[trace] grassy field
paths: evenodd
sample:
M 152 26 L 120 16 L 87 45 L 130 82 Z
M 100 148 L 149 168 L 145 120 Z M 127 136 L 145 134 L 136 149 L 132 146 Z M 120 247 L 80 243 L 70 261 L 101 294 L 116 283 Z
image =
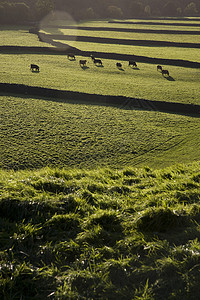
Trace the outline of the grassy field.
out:
M 28 95 L 25 88 L 22 94 L 0 92 L 0 296 L 1 300 L 42 300 L 46 299 L 63 300 L 161 300 L 197 300 L 200 293 L 199 281 L 200 275 L 200 161 L 200 124 L 198 112 L 194 115 L 156 111 L 154 107 L 134 109 L 125 104 L 121 105 L 88 101 L 90 94 L 113 95 L 186 104 L 200 104 L 199 69 L 165 65 L 171 75 L 165 78 L 156 69 L 156 64 L 138 63 L 138 68 L 132 69 L 123 60 L 121 69 L 116 68 L 116 59 L 103 59 L 103 67 L 96 67 L 88 57 L 87 68 L 80 68 L 78 61 L 83 57 L 78 55 L 74 61 L 69 61 L 65 55 L 57 54 L 47 55 L 34 53 L 34 46 L 48 46 L 38 41 L 37 35 L 29 34 L 27 28 L 12 28 L 0 30 L 0 46 L 18 46 L 0 54 L 0 73 L 1 83 L 14 83 L 29 86 L 86 93 L 83 101 L 56 98 Z M 152 57 L 183 59 L 200 62 L 199 49 L 171 47 L 146 47 L 74 42 L 68 42 L 82 50 L 141 55 Z M 173 29 L 186 31 L 199 30 L 198 27 L 168 25 L 173 20 L 167 20 L 165 25 L 125 24 L 91 21 L 76 25 L 83 26 L 134 28 Z M 152 35 L 134 34 L 136 38 L 174 41 L 174 35 Z M 31 63 L 40 65 L 40 72 L 30 72 Z M 184 35 L 187 41 L 195 41 L 195 35 Z M 122 35 L 110 31 L 109 37 Z M 20 46 L 29 46 L 29 54 Z M 95 34 L 88 30 L 85 34 Z M 94 33 L 100 36 L 100 30 Z M 57 28 L 59 35 L 62 29 Z
M 77 91 L 94 94 L 111 95 L 121 95 L 129 97 L 135 97 L 153 100 L 186 103 L 200 104 L 200 98 L 199 79 L 200 78 L 199 69 L 191 69 L 173 66 L 166 66 L 170 74 L 171 78 L 164 78 L 156 69 L 156 65 L 152 64 L 148 64 L 138 63 L 138 69 L 133 69 L 128 66 L 128 62 L 122 62 L 123 68 L 121 70 L 116 67 L 116 60 L 103 59 L 103 67 L 98 67 L 94 65 L 90 58 L 85 58 L 88 60 L 87 69 L 82 69 L 77 62 L 83 57 L 77 57 L 75 61 L 69 61 L 64 55 L 18 54 L 2 54 L 0 57 L 1 68 L 0 72 L 1 78 L 1 82 L 16 83 L 64 90 Z M 37 63 L 40 67 L 40 73 L 32 73 L 30 70 L 30 63 Z M 13 61 L 15 61 L 15 68 L 13 68 Z
M 28 299 L 33 300 L 56 299 L 62 300 L 71 299 L 103 299 L 107 300 L 118 299 L 140 300 L 181 299 L 198 299 L 200 290 L 199 285 L 200 259 L 200 231 L 199 227 L 200 217 L 199 193 L 200 185 L 199 163 L 187 165 L 179 165 L 158 171 L 147 168 L 134 169 L 130 167 L 120 170 L 105 168 L 94 171 L 76 169 L 44 169 L 36 171 L 0 171 L 0 190 L 1 196 L 0 205 L 1 243 L 0 262 L 1 266 L 0 285 L 0 299 Z
M 200 119 L 182 115 L 163 113 L 153 111 L 127 110 L 120 107 L 87 104 L 87 98 L 85 104 L 67 101 L 63 102 L 41 99 L 10 97 L 2 96 L 0 100 L 2 118 L 0 135 L 1 145 L 1 168 L 37 168 L 46 165 L 69 166 L 91 168 L 101 166 L 108 166 L 119 168 L 129 165 L 149 165 L 156 168 L 166 166 L 178 162 L 188 162 L 199 159 L 200 147 L 199 139 L 200 129 Z
M 38 46 L 43 47 L 49 45 L 39 41 L 37 36 L 29 33 L 29 27 L 21 26 L 9 26 L 11 27 L 5 26 L 1 26 L 0 31 L 0 46 L 27 46 L 31 47 Z
M 198 43 L 199 39 L 199 36 L 194 34 L 189 35 L 175 34 L 161 34 L 162 30 L 177 30 L 186 32 L 187 31 L 199 31 L 199 27 L 189 26 L 189 21 L 185 22 L 186 26 L 159 25 L 139 24 L 111 23 L 105 21 L 97 22 L 83 22 L 77 25 L 81 27 L 91 27 L 108 28 L 108 31 L 104 31 L 78 30 L 75 26 L 71 29 L 63 29 L 61 28 L 55 32 L 55 28 L 41 28 L 42 31 L 52 34 L 71 35 L 95 37 L 120 38 L 134 40 L 144 40 L 177 42 L 194 43 Z M 182 59 L 200 62 L 199 49 L 171 47 L 158 47 L 152 46 L 148 47 L 140 46 L 128 46 L 120 44 L 120 41 L 115 44 L 92 43 L 80 42 L 73 39 L 73 41 L 67 40 L 61 40 L 62 43 L 65 43 L 78 48 L 84 51 L 91 51 L 115 53 L 141 55 L 151 57 L 173 59 Z M 117 31 L 121 28 L 128 29 L 149 29 L 157 30 L 159 34 L 145 33 L 129 33 Z M 116 28 L 116 31 L 109 31 L 109 28 Z M 166 20 L 165 24 L 172 22 L 171 20 Z M 179 24 L 181 21 L 175 21 L 173 22 Z M 196 24 L 200 24 L 200 21 L 196 22 Z
M 200 62 L 200 60 L 199 49 L 189 48 L 163 47 L 158 47 L 150 46 L 152 47 L 139 46 L 135 46 L 115 44 L 108 44 L 90 43 L 75 41 L 66 41 L 62 40 L 62 43 L 70 46 L 75 47 L 83 51 L 103 52 L 110 53 L 116 53 L 132 55 L 144 56 L 156 58 L 172 59 L 176 59 L 193 61 Z M 54 40 L 57 41 L 61 41 L 59 40 Z
M 97 31 L 81 30 L 75 29 L 77 30 L 69 29 L 60 29 L 60 34 L 67 35 L 88 36 L 93 37 L 114 38 L 120 39 L 141 40 L 146 40 L 147 38 L 147 34 L 145 33 L 135 33 L 125 32 L 105 31 Z M 159 41 L 179 42 L 180 43 L 184 42 L 185 43 L 197 43 L 199 38 L 199 36 L 191 35 L 184 35 L 184 39 L 182 35 L 172 34 L 155 34 L 149 33 L 148 36 L 148 40 Z
M 153 24 L 154 20 L 152 20 L 152 25 L 150 21 L 134 20 L 135 19 L 131 20 L 121 20 L 123 21 L 115 20 L 119 22 L 113 23 L 108 21 L 110 20 L 97 20 L 83 21 L 76 24 L 72 24 L 72 26 L 77 27 L 77 26 L 84 27 L 86 26 L 91 27 L 97 27 L 124 28 L 129 28 L 136 29 L 134 28 L 143 29 L 156 29 L 163 30 L 161 29 L 177 30 L 181 30 L 186 31 L 190 30 L 199 31 L 199 26 L 200 20 L 193 22 L 191 19 L 191 23 L 195 23 L 198 25 L 196 26 L 186 26 L 170 25 L 168 24 L 172 22 L 175 23 L 182 23 L 187 25 L 189 21 L 185 21 L 173 20 L 175 21 L 167 20 L 160 20 L 161 25 L 155 25 Z M 56 20 L 56 24 L 52 23 L 52 25 L 56 25 L 58 24 L 58 29 L 59 27 L 60 26 L 66 26 L 66 22 L 64 21 L 59 22 L 59 25 Z M 46 27 L 45 24 L 41 26 L 41 29 L 47 29 L 47 25 Z M 124 23 L 127 21 L 133 22 L 133 24 L 129 23 L 129 24 Z M 157 19 L 156 22 L 160 22 Z M 139 22 L 141 21 L 142 23 Z
M 132 40 L 166 41 L 171 42 L 198 43 L 199 39 L 199 36 L 194 34 L 187 35 L 169 33 L 174 30 L 183 31 L 199 31 L 199 27 L 188 26 L 156 25 L 134 24 L 112 23 L 100 21 L 102 22 L 84 22 L 80 24 L 76 24 L 80 27 L 108 28 L 106 31 L 97 30 L 93 31 L 89 30 L 80 30 L 75 26 L 70 29 L 65 29 L 61 28 L 55 31 L 55 28 L 41 28 L 41 32 L 45 32 L 51 34 L 55 34 L 65 36 L 65 35 L 78 36 L 101 37 Z M 157 47 L 153 45 L 149 47 L 139 46 L 129 46 L 120 44 L 120 41 L 115 44 L 91 43 L 76 41 L 74 38 L 71 42 L 70 38 L 69 40 L 60 40 L 64 44 L 72 46 L 84 51 L 92 51 L 113 53 L 130 54 L 159 58 L 191 60 L 192 61 L 200 62 L 199 49 L 191 48 L 167 47 Z M 121 28 L 128 29 L 142 29 L 149 30 L 151 29 L 159 31 L 155 34 L 149 33 L 121 32 L 117 30 Z M 163 30 L 169 30 L 168 34 L 161 34 Z M 117 31 L 109 31 L 109 27 L 111 29 L 115 28 Z M 174 21 L 175 23 L 179 23 L 179 21 Z M 168 23 L 172 21 L 164 21 Z M 196 23 L 200 25 L 200 21 Z M 186 22 L 187 25 L 190 22 Z M 54 39 L 58 41 L 59 39 Z

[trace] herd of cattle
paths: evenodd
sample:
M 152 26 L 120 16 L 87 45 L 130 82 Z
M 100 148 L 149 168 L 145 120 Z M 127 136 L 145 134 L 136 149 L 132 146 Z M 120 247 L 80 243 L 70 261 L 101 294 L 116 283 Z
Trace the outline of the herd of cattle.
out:
M 158 65 L 157 67 L 157 71 L 161 72 L 163 76 L 168 76 L 169 78 L 169 71 L 165 69 L 163 69 L 161 65 Z M 96 58 L 92 55 L 90 57 L 95 65 L 102 66 L 103 64 L 101 60 Z M 32 63 L 30 68 L 32 72 L 39 72 L 39 66 Z M 79 60 L 79 65 L 82 67 L 86 67 L 87 61 L 88 60 Z M 134 68 L 137 68 L 137 65 L 135 61 L 129 61 L 129 63 L 128 65 Z M 67 56 L 69 60 L 76 60 L 75 55 L 71 54 L 68 54 Z M 117 61 L 116 66 L 117 68 L 121 69 L 122 67 L 122 63 L 118 62 Z

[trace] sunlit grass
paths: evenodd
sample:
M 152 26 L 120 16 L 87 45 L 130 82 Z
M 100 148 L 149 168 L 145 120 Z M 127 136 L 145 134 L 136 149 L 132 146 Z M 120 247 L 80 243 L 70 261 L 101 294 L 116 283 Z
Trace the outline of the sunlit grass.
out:
M 144 56 L 156 58 L 173 59 L 178 60 L 176 59 L 200 62 L 200 58 L 199 49 L 192 48 L 164 47 L 159 47 L 149 46 L 151 47 L 143 46 L 136 46 L 117 44 L 112 44 L 94 43 L 62 40 L 61 42 L 77 48 L 83 51 L 90 51 L 110 53 L 116 53 L 132 55 Z M 55 40 L 58 41 L 60 40 Z
M 112 31 L 100 31 L 82 30 L 76 29 L 78 30 L 70 29 L 60 29 L 60 33 L 57 34 L 84 36 L 96 37 L 107 38 L 135 40 L 139 40 L 158 41 L 177 42 L 178 43 L 197 43 L 198 41 L 198 36 L 193 35 L 189 35 L 175 34 L 166 34 L 138 33 L 134 32 L 132 33 L 128 32 Z
M 0 136 L 1 144 L 1 167 L 18 169 L 42 167 L 46 165 L 57 166 L 92 167 L 104 166 L 121 167 L 129 165 L 151 165 L 155 167 L 168 166 L 176 162 L 189 162 L 198 159 L 200 151 L 199 134 L 200 127 L 198 118 L 173 114 L 162 113 L 154 111 L 127 110 L 120 107 L 101 106 L 94 103 L 89 105 L 86 98 L 84 104 L 69 101 L 64 102 L 26 98 L 9 97 L 3 96 L 0 102 L 2 115 Z
M 18 26 L 9 26 L 11 27 L 6 26 L 2 26 L 0 30 L 0 46 L 27 46 L 32 47 L 37 46 L 42 47 L 46 46 L 50 46 L 50 45 L 39 41 L 37 35 L 29 33 L 29 27 L 22 26 L 16 27 Z
M 199 228 L 200 210 L 199 201 L 200 197 L 199 190 L 200 181 L 199 162 L 187 165 L 182 164 L 159 170 L 152 169 L 147 167 L 138 169 L 128 167 L 121 169 L 102 168 L 89 170 L 84 169 L 58 168 L 47 168 L 31 171 L 6 171 L 0 170 L 0 219 L 1 231 L 0 262 L 1 266 L 0 287 L 0 296 L 3 299 L 28 298 L 34 300 L 42 300 L 51 297 L 58 299 L 147 299 L 155 300 L 164 298 L 178 300 L 180 296 L 192 299 L 198 298 L 199 290 L 200 233 Z
M 190 30 L 199 31 L 199 27 L 191 26 L 185 26 L 167 25 L 167 23 L 181 23 L 181 21 L 175 21 L 170 20 L 168 21 L 160 20 L 160 24 L 161 23 L 166 23 L 166 25 L 165 26 L 161 25 L 150 25 L 149 23 L 145 24 L 127 24 L 123 23 L 123 21 L 138 22 L 142 22 L 144 20 L 122 20 L 122 22 L 119 23 L 110 23 L 107 21 L 84 21 L 77 24 L 79 26 L 101 27 L 121 28 L 125 28 L 142 29 L 147 29 L 166 30 L 181 30 L 185 31 L 187 30 L 192 31 Z M 152 22 L 159 22 L 158 20 L 152 20 Z M 200 20 L 199 22 L 195 21 L 194 23 L 195 23 L 199 24 Z M 187 24 L 189 23 L 187 22 L 182 22 Z
M 1 66 L 0 73 L 2 82 L 15 83 L 59 89 L 63 90 L 76 91 L 94 94 L 112 95 L 142 98 L 152 100 L 199 104 L 200 95 L 199 84 L 199 69 L 184 68 L 172 66 L 163 66 L 169 70 L 172 81 L 165 79 L 156 69 L 156 65 L 148 64 L 138 63 L 138 70 L 131 69 L 128 65 L 128 62 L 122 62 L 123 70 L 119 70 L 116 66 L 116 61 L 107 59 L 103 59 L 103 67 L 98 67 L 94 65 L 91 59 L 86 57 L 88 68 L 84 70 L 79 65 L 79 60 L 81 57 L 76 56 L 76 61 L 69 61 L 66 56 L 60 55 L 48 55 L 20 54 L 16 55 L 10 54 L 1 54 L 0 59 Z M 40 67 L 40 73 L 32 73 L 30 70 L 30 63 L 38 64 Z M 15 61 L 15 68 L 13 68 L 13 61 Z
M 0 299 L 10 300 L 19 299 L 42 300 L 46 299 L 65 300 L 90 299 L 123 300 L 198 299 L 200 292 L 199 284 L 200 260 L 200 204 L 200 174 L 199 167 L 200 139 L 200 129 L 199 118 L 192 116 L 165 113 L 157 111 L 133 110 L 126 107 L 105 105 L 87 102 L 87 95 L 82 103 L 70 99 L 66 100 L 33 98 L 27 95 L 19 96 L 1 95 L 0 100 L 1 121 L 0 126 L 0 288 Z M 88 68 L 82 70 L 78 63 L 79 57 L 74 61 L 69 61 L 64 55 L 49 55 L 21 54 L 0 54 L 0 72 L 1 82 L 14 83 L 95 94 L 120 95 L 156 100 L 199 104 L 199 70 L 169 66 L 170 80 L 163 78 L 154 65 L 138 63 L 138 69 L 133 70 L 124 61 L 122 70 L 117 69 L 114 60 L 103 60 L 103 67 L 96 67 L 88 57 Z M 13 44 L 32 45 L 34 34 L 25 41 L 26 32 L 20 31 L 16 42 L 11 33 L 6 45 Z M 30 63 L 38 64 L 41 72 L 35 73 L 30 71 Z M 188 53 L 197 61 L 198 57 L 188 49 Z M 93 51 L 101 51 L 100 45 L 96 45 Z M 7 32 L 1 40 L 5 44 Z M 148 56 L 153 56 L 155 48 Z

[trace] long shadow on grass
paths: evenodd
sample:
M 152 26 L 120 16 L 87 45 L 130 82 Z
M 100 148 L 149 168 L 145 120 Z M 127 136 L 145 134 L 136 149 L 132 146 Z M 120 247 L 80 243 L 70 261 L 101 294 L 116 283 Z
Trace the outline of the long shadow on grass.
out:
M 171 76 L 163 76 L 166 80 L 171 81 L 175 81 L 175 79 Z
M 102 65 L 94 65 L 99 68 L 104 68 L 104 66 Z
M 39 87 L 30 86 L 19 84 L 0 83 L 0 92 L 2 95 L 9 94 L 14 96 L 18 95 L 23 96 L 27 98 L 33 97 L 37 97 L 40 99 L 49 99 L 52 101 L 60 102 L 81 103 L 95 105 L 105 105 L 116 106 L 122 109 L 134 109 L 151 110 L 187 115 L 191 115 L 194 117 L 200 117 L 200 105 L 186 104 L 173 102 L 157 101 L 135 98 L 133 98 L 122 96 L 100 95 L 96 94 L 89 94 L 85 93 L 62 90 L 51 89 Z
M 129 67 L 133 70 L 140 70 L 140 68 L 138 67 L 133 67 L 131 66 Z
M 116 68 L 121 71 L 126 71 L 121 67 Z
M 162 34 L 173 34 L 192 35 L 200 35 L 200 33 L 199 31 L 189 30 L 185 31 L 181 30 L 177 30 L 169 29 L 170 30 L 162 29 L 147 29 L 131 28 L 113 27 L 95 27 L 81 26 L 76 28 L 78 29 L 77 30 L 97 31 L 105 31 L 124 32 L 145 33 Z M 59 26 L 60 29 L 74 29 L 74 26 Z M 51 26 L 52 28 L 54 27 L 52 26 Z
M 109 59 L 122 61 L 126 61 L 133 60 L 137 62 L 153 64 L 168 65 L 191 68 L 200 68 L 200 63 L 198 62 L 184 60 L 176 59 L 171 59 L 155 58 L 143 56 L 115 53 L 83 51 L 79 49 L 60 42 L 55 42 L 49 38 L 45 42 L 50 44 L 55 47 L 39 47 L 17 46 L 0 46 L 0 53 L 10 54 L 9 53 L 18 55 L 19 53 L 24 54 L 34 54 L 57 55 L 68 55 L 69 53 L 85 57 L 89 57 L 92 55 L 102 59 Z
M 173 26 L 184 26 L 188 27 L 186 26 L 198 27 L 200 26 L 199 22 L 197 23 L 191 23 L 188 21 L 187 23 L 183 23 L 167 22 L 168 23 L 164 22 L 157 22 L 153 21 L 155 22 L 142 21 L 138 22 L 130 21 L 110 21 L 107 23 L 128 24 L 139 24 L 143 25 L 141 24 L 148 25 L 161 25 L 161 26 L 165 25 L 170 26 L 168 25 Z M 196 19 L 194 20 L 198 21 L 200 20 Z
M 154 47 L 175 47 L 194 48 L 200 48 L 200 43 L 175 42 L 148 40 L 139 40 L 123 39 L 99 37 L 83 36 L 65 35 L 61 35 L 49 34 L 47 35 L 43 34 L 43 37 L 45 37 L 51 40 L 60 40 L 73 41 L 75 40 L 80 42 L 108 44 L 125 45 L 145 46 Z
M 86 70 L 90 68 L 87 66 L 80 66 L 82 70 Z

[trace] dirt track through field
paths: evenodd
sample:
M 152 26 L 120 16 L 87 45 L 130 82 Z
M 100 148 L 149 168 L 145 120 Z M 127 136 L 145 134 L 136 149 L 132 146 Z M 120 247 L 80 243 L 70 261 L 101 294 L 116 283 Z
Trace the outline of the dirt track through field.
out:
M 28 98 L 37 97 L 41 99 L 49 99 L 52 101 L 74 101 L 86 104 L 101 105 L 107 105 L 116 106 L 122 109 L 136 109 L 149 110 L 188 115 L 192 115 L 198 117 L 200 116 L 200 105 L 186 104 L 178 103 L 174 102 L 154 101 L 143 99 L 133 98 L 122 96 L 99 95 L 95 94 L 90 94 L 70 91 L 51 89 L 46 88 L 29 86 L 21 84 L 0 83 L 0 95 L 10 95 L 26 97 Z

